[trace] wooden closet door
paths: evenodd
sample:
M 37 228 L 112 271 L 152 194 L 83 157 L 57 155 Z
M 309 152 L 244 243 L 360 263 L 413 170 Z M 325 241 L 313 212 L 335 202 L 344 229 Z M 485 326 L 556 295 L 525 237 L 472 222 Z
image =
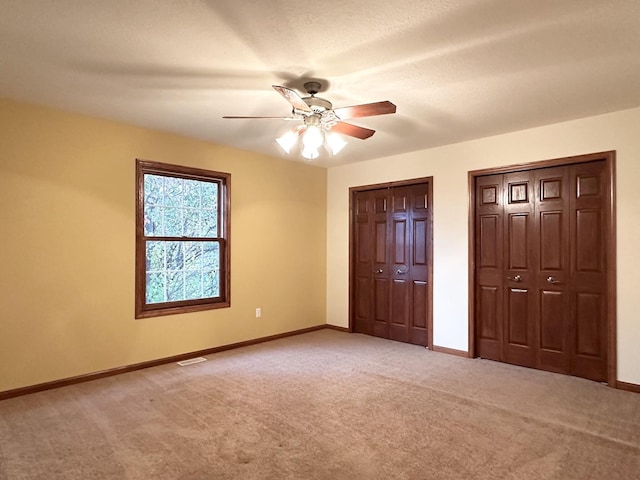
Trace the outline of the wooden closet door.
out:
M 410 237 L 409 252 L 409 270 L 407 275 L 407 281 L 409 285 L 408 300 L 409 310 L 408 323 L 409 342 L 414 344 L 428 346 L 428 320 L 431 309 L 431 291 L 429 283 L 429 274 L 432 263 L 431 252 L 432 233 L 431 226 L 430 184 L 425 184 L 412 185 L 409 209 L 410 213 L 409 232 Z
M 390 189 L 389 235 L 388 248 L 390 288 L 390 339 L 427 346 L 427 319 L 429 307 L 428 277 L 428 266 L 430 262 L 430 251 L 428 247 L 430 236 L 428 185 L 421 184 L 402 187 L 397 187 Z
M 599 381 L 605 381 L 607 376 L 607 326 L 606 322 L 607 308 L 607 261 L 605 236 L 608 228 L 606 210 L 610 196 L 609 181 L 604 161 L 573 165 L 570 174 L 571 181 L 570 232 L 572 248 L 571 257 L 571 275 L 569 281 L 569 288 L 572 298 L 570 349 L 570 357 L 569 361 L 571 374 Z
M 475 291 L 476 345 L 478 355 L 485 358 L 602 381 L 606 379 L 607 357 L 606 317 L 607 313 L 606 279 L 607 265 L 606 250 L 608 178 L 603 160 L 513 173 L 476 177 L 475 259 L 476 279 Z
M 503 175 L 499 174 L 476 178 L 476 235 L 475 239 L 476 265 L 476 346 L 480 357 L 531 367 L 536 364 L 536 331 L 537 305 L 535 299 L 536 278 L 534 274 L 536 251 L 534 242 L 535 218 L 535 205 L 534 182 L 531 172 L 520 172 Z
M 358 192 L 355 197 L 354 206 L 355 227 L 354 232 L 355 255 L 354 264 L 355 273 L 354 278 L 354 332 L 362 333 L 389 338 L 389 274 L 387 252 L 388 227 L 387 223 L 388 197 L 387 189 Z
M 504 185 L 504 243 L 503 247 L 504 263 L 503 276 L 505 284 L 504 309 L 504 361 L 523 366 L 534 367 L 536 358 L 536 322 L 538 311 L 535 296 L 535 261 L 536 257 L 535 242 L 535 205 L 534 184 L 532 172 L 519 172 L 504 175 L 503 181 Z
M 475 288 L 476 336 L 476 345 L 478 357 L 502 361 L 504 356 L 503 351 L 503 336 L 504 310 L 503 306 L 504 292 L 504 254 L 504 196 L 503 175 L 491 175 L 476 178 L 475 258 L 476 282 Z
M 354 331 L 420 345 L 427 345 L 427 321 L 430 308 L 430 296 L 428 286 L 428 268 L 431 261 L 429 244 L 431 236 L 430 225 L 429 184 L 420 184 L 357 192 L 355 196 L 355 246 Z
M 389 190 L 390 208 L 388 220 L 389 234 L 387 245 L 389 262 L 387 266 L 390 283 L 390 294 L 389 309 L 390 327 L 389 338 L 398 341 L 409 342 L 410 288 L 410 251 L 411 247 L 410 216 L 410 207 L 411 187 L 397 187 Z
M 572 296 L 570 286 L 571 273 L 570 262 L 571 255 L 570 214 L 570 167 L 546 168 L 534 171 L 536 204 L 535 244 L 537 264 L 535 268 L 536 284 L 536 303 L 539 309 L 536 320 L 538 357 L 537 368 L 562 373 L 570 373 L 571 332 L 574 326 L 571 320 Z

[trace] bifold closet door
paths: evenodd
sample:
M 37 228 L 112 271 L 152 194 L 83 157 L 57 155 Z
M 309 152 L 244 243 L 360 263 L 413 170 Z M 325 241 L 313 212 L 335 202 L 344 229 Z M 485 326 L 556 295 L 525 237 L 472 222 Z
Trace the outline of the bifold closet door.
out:
M 536 302 L 538 308 L 536 326 L 537 345 L 538 349 L 537 368 L 562 373 L 571 373 L 572 340 L 571 335 L 575 327 L 572 317 L 572 297 L 569 280 L 571 276 L 571 252 L 576 246 L 572 244 L 570 231 L 571 205 L 570 181 L 571 167 L 560 167 L 534 170 L 536 223 L 534 230 L 534 247 L 538 255 L 535 272 L 537 285 Z
M 570 262 L 571 274 L 567 280 L 568 291 L 571 297 L 570 354 L 569 364 L 570 374 L 599 381 L 605 381 L 607 377 L 607 312 L 608 308 L 607 287 L 607 250 L 606 239 L 608 235 L 607 210 L 611 195 L 604 161 L 573 165 L 571 172 L 570 190 L 571 194 L 570 240 L 572 245 Z
M 428 245 L 431 237 L 429 212 L 430 204 L 428 196 L 429 189 L 427 184 L 417 184 L 357 192 L 355 196 L 354 263 L 354 331 L 395 340 L 422 345 L 427 345 L 427 321 L 429 308 L 428 269 L 431 260 Z
M 504 236 L 501 254 L 504 258 L 504 268 L 502 274 L 503 287 L 505 291 L 503 303 L 503 320 L 504 324 L 503 339 L 503 353 L 504 361 L 515 364 L 532 367 L 535 365 L 535 344 L 537 307 L 535 299 L 535 278 L 533 274 L 536 261 L 536 250 L 533 244 L 535 239 L 534 184 L 531 172 L 521 172 L 503 175 L 504 194 L 504 200 L 502 217 L 504 222 Z
M 535 235 L 534 182 L 530 171 L 476 178 L 476 233 L 475 237 L 476 265 L 476 346 L 480 357 L 531 367 L 536 365 L 536 324 L 537 310 L 534 267 L 536 262 Z
M 476 179 L 475 259 L 476 269 L 476 348 L 479 356 L 519 365 L 579 376 L 601 381 L 606 378 L 606 252 L 604 240 L 606 196 L 608 192 L 603 161 L 511 173 L 483 176 Z

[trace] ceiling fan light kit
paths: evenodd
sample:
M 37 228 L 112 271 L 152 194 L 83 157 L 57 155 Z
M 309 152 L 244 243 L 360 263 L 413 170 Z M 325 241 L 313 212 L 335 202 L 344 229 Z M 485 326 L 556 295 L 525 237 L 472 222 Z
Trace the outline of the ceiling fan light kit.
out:
M 335 155 L 341 151 L 347 144 L 347 142 L 341 138 L 339 134 L 333 132 L 329 132 L 325 134 L 326 143 L 325 141 L 325 147 L 329 147 L 332 154 Z
M 302 136 L 302 144 L 303 146 L 301 154 L 304 158 L 311 159 L 316 159 L 319 155 L 319 148 L 324 144 L 324 137 L 319 125 L 308 125 Z
M 302 157 L 311 160 L 318 158 L 320 154 L 320 147 L 324 147 L 330 155 L 336 155 L 346 146 L 347 142 L 341 138 L 340 134 L 362 139 L 370 138 L 376 131 L 344 122 L 342 119 L 396 113 L 396 106 L 389 101 L 385 101 L 334 109 L 332 103 L 326 99 L 314 96 L 321 90 L 321 83 L 313 81 L 304 83 L 304 87 L 309 96 L 302 98 L 296 92 L 288 87 L 273 85 L 274 89 L 284 97 L 293 107 L 292 117 L 265 117 L 225 116 L 224 119 L 277 118 L 302 121 L 303 123 L 279 137 L 275 141 L 287 155 L 299 144 L 299 150 Z
M 297 142 L 299 133 L 296 131 L 288 131 L 283 135 L 275 140 L 278 144 L 286 154 L 289 154 L 294 146 Z
M 311 160 L 319 157 L 319 149 L 323 146 L 331 155 L 335 155 L 341 151 L 348 143 L 340 137 L 340 135 L 333 132 L 325 132 L 320 128 L 314 125 L 307 127 L 297 127 L 297 129 L 291 130 L 276 139 L 277 144 L 286 154 L 290 154 L 292 150 L 298 143 L 300 136 L 302 144 L 301 155 L 305 158 Z

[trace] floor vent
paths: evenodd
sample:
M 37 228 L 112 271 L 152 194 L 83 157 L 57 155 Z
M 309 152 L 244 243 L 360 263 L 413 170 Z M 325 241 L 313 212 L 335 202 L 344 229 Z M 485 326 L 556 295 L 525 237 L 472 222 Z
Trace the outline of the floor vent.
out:
M 177 364 L 181 366 L 186 366 L 206 361 L 207 359 L 203 357 L 196 357 L 198 358 L 194 358 L 181 361 L 178 361 Z

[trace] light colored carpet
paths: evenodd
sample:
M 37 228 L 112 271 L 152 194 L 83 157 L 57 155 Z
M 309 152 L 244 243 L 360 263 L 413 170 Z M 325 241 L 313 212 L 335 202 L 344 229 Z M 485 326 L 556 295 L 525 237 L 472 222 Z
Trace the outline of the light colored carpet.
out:
M 616 390 L 589 381 L 482 360 L 470 360 L 428 351 L 423 348 L 361 335 L 324 330 L 209 356 L 208 362 L 182 367 L 172 364 L 0 402 L 0 479 L 370 479 L 640 480 L 640 395 Z

